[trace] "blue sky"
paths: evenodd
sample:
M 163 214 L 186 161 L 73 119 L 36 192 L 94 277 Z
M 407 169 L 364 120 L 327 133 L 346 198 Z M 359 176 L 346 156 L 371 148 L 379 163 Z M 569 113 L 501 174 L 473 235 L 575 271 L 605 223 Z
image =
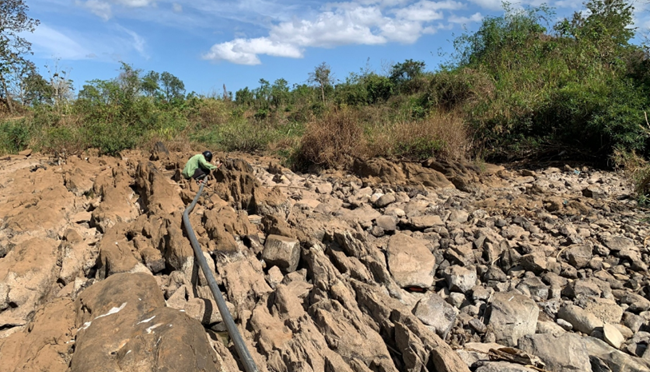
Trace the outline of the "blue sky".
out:
M 246 86 L 256 87 L 260 78 L 272 81 L 279 78 L 287 79 L 290 84 L 306 82 L 309 72 L 322 62 L 330 64 L 335 77 L 342 80 L 350 73 L 367 67 L 381 74 L 392 64 L 409 58 L 425 61 L 428 69 L 434 69 L 446 59 L 439 54 L 451 52 L 453 37 L 467 30 L 476 30 L 484 16 L 501 14 L 501 0 L 353 0 L 338 2 L 303 0 L 255 0 L 233 1 L 199 0 L 26 0 L 31 16 L 42 21 L 35 33 L 25 35 L 33 43 L 34 61 L 46 77 L 55 67 L 66 71 L 78 89 L 86 80 L 112 78 L 118 74 L 120 60 L 143 70 L 168 71 L 182 79 L 188 90 L 203 94 L 221 93 L 224 83 L 230 92 Z M 574 11 L 582 9 L 582 0 L 553 0 L 545 3 L 555 8 L 558 18 L 571 15 Z M 644 32 L 650 28 L 650 19 L 647 2 L 637 2 L 636 27 Z M 515 5 L 540 5 L 542 1 L 526 0 Z

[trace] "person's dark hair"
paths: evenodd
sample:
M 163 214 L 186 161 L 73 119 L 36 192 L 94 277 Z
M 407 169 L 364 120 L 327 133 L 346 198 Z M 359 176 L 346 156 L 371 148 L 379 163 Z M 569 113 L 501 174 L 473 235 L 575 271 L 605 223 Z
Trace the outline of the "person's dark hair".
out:
M 211 152 L 209 151 L 205 151 L 201 154 L 203 154 L 206 160 L 206 161 L 210 162 L 212 160 L 213 156 Z

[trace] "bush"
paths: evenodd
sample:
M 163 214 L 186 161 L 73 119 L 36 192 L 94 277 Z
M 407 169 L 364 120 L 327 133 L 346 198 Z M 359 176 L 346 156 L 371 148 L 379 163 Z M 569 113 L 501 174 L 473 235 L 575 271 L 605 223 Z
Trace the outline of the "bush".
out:
M 19 120 L 10 120 L 0 123 L 0 154 L 16 153 L 25 149 L 29 144 L 31 137 L 31 133 L 29 123 L 24 119 Z
M 367 153 L 373 156 L 396 157 L 412 160 L 421 160 L 433 157 L 455 160 L 461 160 L 465 158 L 471 149 L 471 145 L 466 125 L 459 114 L 453 113 L 435 113 L 422 120 L 401 121 L 379 126 L 370 126 L 367 131 L 369 143 Z
M 342 168 L 350 165 L 355 157 L 364 156 L 365 147 L 363 129 L 359 122 L 358 112 L 347 109 L 343 109 L 326 113 L 322 118 L 307 124 L 306 129 L 301 141 L 298 157 L 302 163 L 338 168 Z

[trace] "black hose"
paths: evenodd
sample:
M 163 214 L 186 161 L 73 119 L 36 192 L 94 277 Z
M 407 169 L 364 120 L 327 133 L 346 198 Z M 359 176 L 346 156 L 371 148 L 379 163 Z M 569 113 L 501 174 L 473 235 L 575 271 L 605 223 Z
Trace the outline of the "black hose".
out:
M 196 259 L 199 263 L 214 297 L 223 320 L 225 324 L 230 337 L 233 341 L 236 350 L 239 356 L 241 362 L 246 372 L 259 372 L 251 356 L 231 315 L 221 292 L 204 256 L 201 248 L 189 220 L 189 214 L 195 206 L 204 189 L 205 183 L 202 183 L 198 192 L 190 205 L 185 210 L 183 214 L 183 222 L 195 254 Z

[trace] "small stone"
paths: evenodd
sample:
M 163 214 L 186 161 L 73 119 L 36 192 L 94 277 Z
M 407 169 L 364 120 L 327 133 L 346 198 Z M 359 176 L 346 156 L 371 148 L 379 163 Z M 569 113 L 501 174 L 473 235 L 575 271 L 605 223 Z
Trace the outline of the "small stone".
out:
M 461 223 L 465 223 L 467 222 L 469 217 L 469 213 L 463 210 L 452 210 L 449 217 L 449 221 Z
M 591 185 L 586 188 L 582 190 L 582 195 L 585 197 L 596 199 L 602 199 L 606 197 L 606 195 L 604 191 L 600 188 L 596 186 L 592 185 Z
M 535 302 L 527 297 L 513 292 L 507 292 L 503 293 L 495 293 L 488 309 L 489 313 L 488 325 L 496 335 L 497 341 L 508 346 L 516 347 L 519 339 L 527 335 L 531 335 L 535 334 L 539 314 L 539 310 Z
M 477 318 L 473 318 L 469 323 L 470 327 L 471 327 L 477 332 L 482 334 L 486 332 L 487 328 L 485 324 L 480 320 Z
M 594 315 L 585 311 L 577 306 L 573 305 L 567 305 L 559 309 L 558 317 L 565 320 L 571 324 L 575 330 L 582 332 L 588 335 L 596 328 L 602 327 L 604 323 Z
M 625 339 L 619 330 L 613 325 L 606 323 L 603 327 L 603 340 L 615 348 L 619 350 L 621 346 L 625 341 Z
M 316 188 L 316 192 L 322 194 L 331 194 L 331 193 L 333 189 L 332 185 L 329 183 L 322 183 L 324 184 L 319 184 Z
M 558 336 L 566 332 L 564 328 L 561 326 L 551 321 L 538 321 L 536 331 L 537 334 L 552 334 Z
M 606 236 L 601 239 L 604 245 L 611 250 L 617 252 L 626 249 L 635 249 L 634 242 L 628 238 L 621 236 Z
M 452 292 L 446 300 L 446 301 L 452 305 L 456 308 L 461 308 L 466 301 L 466 298 L 464 294 L 456 292 Z
M 377 199 L 374 204 L 376 208 L 383 208 L 395 202 L 396 198 L 394 193 L 390 193 L 382 196 Z
M 395 217 L 386 215 L 377 218 L 375 221 L 376 226 L 380 227 L 383 231 L 387 233 L 391 233 L 395 232 L 396 228 L 396 221 Z
M 300 244 L 298 240 L 278 235 L 269 235 L 266 240 L 264 249 L 262 253 L 262 257 L 269 266 L 272 265 L 278 266 L 282 270 L 288 273 L 296 270 L 298 266 L 300 258 Z
M 547 266 L 547 259 L 543 251 L 539 251 L 522 256 L 520 263 L 522 267 L 527 270 L 532 272 L 536 274 L 540 274 L 546 270 Z
M 410 218 L 410 224 L 414 229 L 421 230 L 436 226 L 444 226 L 442 219 L 437 215 L 426 215 L 422 216 L 418 216 Z
M 567 331 L 571 331 L 573 329 L 573 325 L 564 319 L 558 318 L 556 321 L 557 324 Z
M 417 303 L 413 310 L 413 314 L 420 319 L 423 323 L 427 325 L 437 334 L 444 339 L 453 326 L 459 312 L 457 308 L 446 302 L 444 299 L 434 292 L 428 292 L 426 296 Z
M 272 266 L 269 270 L 266 278 L 271 288 L 276 288 L 277 285 L 281 283 L 284 278 L 284 276 L 281 271 L 277 266 Z
M 579 269 L 586 267 L 589 263 L 592 258 L 592 250 L 590 246 L 582 244 L 584 245 L 574 245 L 569 247 L 566 252 L 566 256 L 570 264 Z
M 449 289 L 453 291 L 464 293 L 468 291 L 473 288 L 476 284 L 477 277 L 476 268 L 472 267 L 468 268 L 456 265 L 450 267 L 445 271 L 444 276 L 447 281 Z
M 413 286 L 417 287 L 428 288 L 434 283 L 434 268 L 437 260 L 422 241 L 400 233 L 391 236 L 388 242 L 387 255 L 388 269 L 398 285 L 402 287 L 409 287 Z

